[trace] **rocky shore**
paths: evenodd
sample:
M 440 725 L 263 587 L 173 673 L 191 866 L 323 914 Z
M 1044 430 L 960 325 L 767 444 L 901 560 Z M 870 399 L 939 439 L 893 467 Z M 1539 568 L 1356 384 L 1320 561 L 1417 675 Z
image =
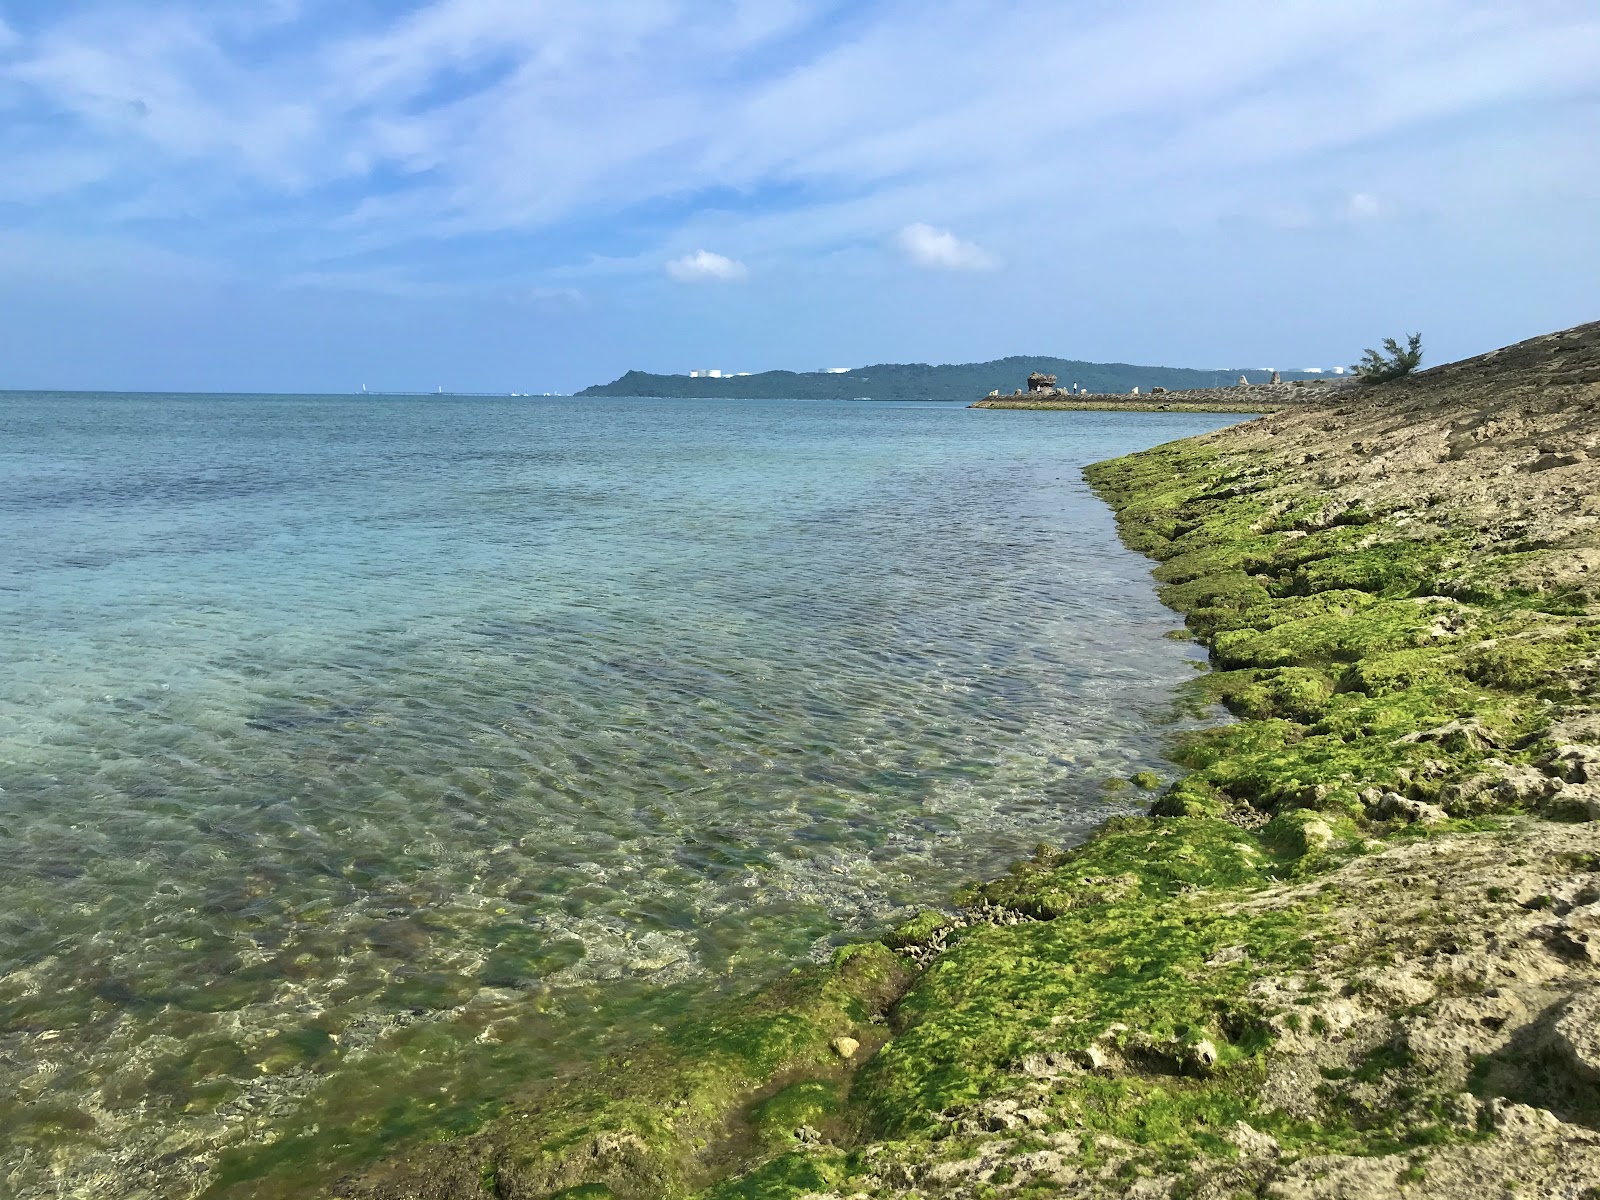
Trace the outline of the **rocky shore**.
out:
M 576 1078 L 540 1086 L 476 1135 L 418 1148 L 336 1186 L 342 1197 L 596 1200 L 1101 1196 L 1154 1198 L 1581 1197 L 1600 1195 L 1600 464 L 1600 323 L 1544 338 L 1092 468 L 1088 478 L 1116 511 L 1126 542 L 1155 559 L 1163 596 L 1212 654 L 1196 698 L 1223 702 L 1238 719 L 1187 738 L 1176 753 L 1186 772 L 1143 817 L 1114 820 L 1082 847 L 1050 848 L 888 935 L 688 1021 Z

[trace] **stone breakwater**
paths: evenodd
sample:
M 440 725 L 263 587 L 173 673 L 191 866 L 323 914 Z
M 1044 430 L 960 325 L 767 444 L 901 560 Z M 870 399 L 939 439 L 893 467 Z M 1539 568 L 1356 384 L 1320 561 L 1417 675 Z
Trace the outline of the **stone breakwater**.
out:
M 1600 532 L 1600 325 L 1591 325 L 1224 431 L 1090 468 L 1089 480 L 1115 509 L 1126 541 L 1155 559 L 1163 595 L 1212 654 L 1194 699 L 1223 702 L 1239 719 L 1188 737 L 1175 751 L 1186 772 L 1142 818 L 1115 819 L 1079 848 L 1049 848 L 885 936 L 684 1022 L 578 1078 L 535 1087 L 476 1135 L 416 1149 L 336 1187 L 349 1197 L 795 1198 L 1072 1196 L 1345 1198 L 1593 1195 L 1600 1186 Z
M 1055 388 L 986 397 L 968 407 L 982 409 L 1122 411 L 1190 411 L 1264 413 L 1307 404 L 1326 403 L 1352 385 L 1340 382 L 1290 383 L 1238 385 L 1229 387 L 1119 394 L 1077 393 Z

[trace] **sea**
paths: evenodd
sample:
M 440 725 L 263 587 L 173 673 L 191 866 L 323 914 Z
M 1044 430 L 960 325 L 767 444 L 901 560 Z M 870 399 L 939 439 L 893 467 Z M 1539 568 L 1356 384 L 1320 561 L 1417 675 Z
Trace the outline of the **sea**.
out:
M 1149 798 L 1115 783 L 1142 769 L 1165 775 L 1173 733 L 1206 719 L 1182 689 L 1201 663 L 1155 595 L 1148 562 L 1119 545 L 1111 515 L 1081 481 L 1081 466 L 1239 421 L 1205 414 L 975 411 L 949 404 L 549 398 L 355 397 L 0 393 L 0 1196 L 297 1197 L 412 1140 L 471 1129 L 548 1080 L 851 939 L 872 936 L 1047 842 L 1066 843 Z

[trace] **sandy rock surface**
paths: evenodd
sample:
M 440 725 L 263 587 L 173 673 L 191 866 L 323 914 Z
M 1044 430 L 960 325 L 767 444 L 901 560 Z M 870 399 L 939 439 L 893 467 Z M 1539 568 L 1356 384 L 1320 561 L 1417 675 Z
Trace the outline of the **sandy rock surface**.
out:
M 1536 338 L 1460 363 L 1441 366 L 1382 388 L 1340 390 L 1335 405 L 1282 411 L 1217 435 L 1209 440 L 1293 462 L 1307 481 L 1328 492 L 1328 521 L 1353 508 L 1402 509 L 1396 519 L 1418 539 L 1471 527 L 1480 547 L 1525 542 L 1530 554 L 1518 580 L 1548 590 L 1554 581 L 1591 585 L 1600 569 L 1600 330 L 1599 322 Z
M 1137 1148 L 1100 1138 L 1101 1167 L 1088 1170 L 1074 1153 L 1085 1133 L 1052 1129 L 1051 1098 L 1086 1073 L 1118 1074 L 1136 1069 L 1121 1061 L 1031 1057 L 1020 1064 L 1018 1098 L 988 1100 L 962 1122 L 964 1134 L 994 1133 L 986 1147 L 956 1160 L 885 1166 L 869 1196 L 977 1198 L 999 1194 L 1231 1199 L 1242 1194 L 1277 1200 L 1369 1200 L 1405 1196 L 1443 1200 L 1588 1196 L 1600 1182 L 1600 966 L 1564 948 L 1562 931 L 1584 923 L 1600 889 L 1600 825 L 1558 825 L 1528 817 L 1494 833 L 1439 835 L 1354 861 L 1311 884 L 1277 887 L 1247 901 L 1255 911 L 1290 910 L 1314 895 L 1336 896 L 1322 950 L 1305 971 L 1260 980 L 1255 997 L 1271 1007 L 1288 998 L 1301 1019 L 1277 1023 L 1275 1063 L 1262 1089 L 1271 1108 L 1311 1122 L 1393 1106 L 1398 1092 L 1426 1098 L 1417 1115 L 1441 1113 L 1473 1137 L 1465 1143 L 1372 1156 L 1287 1154 L 1273 1137 L 1241 1122 L 1228 1135 L 1239 1157 L 1200 1176 L 1122 1175 Z M 1483 1103 L 1470 1089 L 1487 1082 L 1498 1095 Z M 1044 1129 L 1047 1149 L 1017 1135 Z M 855 1192 L 817 1193 L 817 1200 L 845 1200 Z M 1375 1059 L 1391 1066 L 1379 1076 L 1368 1069 Z

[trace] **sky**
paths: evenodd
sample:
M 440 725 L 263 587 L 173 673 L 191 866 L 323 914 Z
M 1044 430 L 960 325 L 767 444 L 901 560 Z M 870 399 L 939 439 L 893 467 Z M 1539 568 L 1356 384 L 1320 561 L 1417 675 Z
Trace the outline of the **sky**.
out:
M 0 0 L 0 387 L 270 391 L 568 391 L 627 371 L 811 369 L 889 361 L 963 362 L 1020 353 L 1180 366 L 1297 368 L 1351 363 L 1383 337 L 1418 330 L 1434 363 L 1600 317 L 1600 4 L 1584 0 L 561 0 Z

